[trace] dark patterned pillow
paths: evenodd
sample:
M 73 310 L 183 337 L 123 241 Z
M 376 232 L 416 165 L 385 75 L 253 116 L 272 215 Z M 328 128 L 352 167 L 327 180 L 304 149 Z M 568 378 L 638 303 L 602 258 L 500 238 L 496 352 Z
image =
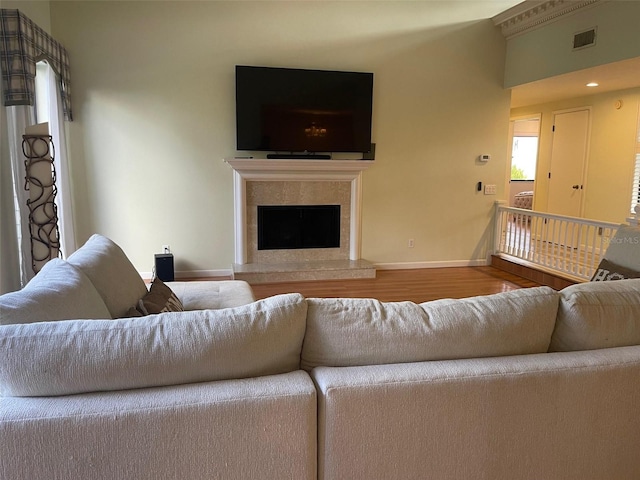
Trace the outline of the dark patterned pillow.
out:
M 606 281 L 619 280 L 633 278 L 640 278 L 640 271 L 635 270 L 619 266 L 603 258 L 590 281 Z
M 159 278 L 155 278 L 148 293 L 143 296 L 138 302 L 136 306 L 131 308 L 127 314 L 129 317 L 138 316 L 143 316 L 153 314 L 168 312 L 184 311 L 184 307 L 173 291 L 163 282 Z

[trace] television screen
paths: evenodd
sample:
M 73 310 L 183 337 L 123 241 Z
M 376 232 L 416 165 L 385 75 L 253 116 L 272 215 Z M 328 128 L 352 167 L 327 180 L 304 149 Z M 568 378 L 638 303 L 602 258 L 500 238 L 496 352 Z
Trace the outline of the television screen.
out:
M 373 73 L 347 72 L 244 66 L 236 66 L 236 118 L 238 150 L 283 152 L 369 152 L 371 145 Z

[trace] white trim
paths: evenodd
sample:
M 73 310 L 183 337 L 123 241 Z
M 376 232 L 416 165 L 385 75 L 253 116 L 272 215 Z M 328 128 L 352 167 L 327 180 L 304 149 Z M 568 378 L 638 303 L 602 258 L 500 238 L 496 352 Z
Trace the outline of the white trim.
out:
M 494 25 L 500 27 L 503 35 L 506 39 L 510 39 L 516 36 L 541 27 L 547 24 L 555 21 L 564 16 L 573 14 L 583 8 L 593 6 L 605 0 L 530 0 L 520 3 L 509 9 L 497 15 L 492 18 Z
M 174 274 L 176 280 L 185 279 L 194 279 L 198 278 L 205 279 L 211 279 L 217 277 L 227 277 L 224 279 L 229 279 L 233 277 L 233 273 L 232 269 L 218 269 L 214 270 L 204 270 L 182 271 L 176 271 Z M 148 280 L 152 278 L 153 274 L 152 272 L 138 272 L 143 279 Z
M 324 176 L 333 173 L 338 175 L 342 178 L 341 173 L 351 172 L 352 174 L 356 174 L 368 168 L 374 164 L 374 161 L 366 160 L 301 160 L 293 159 L 289 160 L 277 159 L 257 159 L 235 158 L 223 159 L 227 163 L 235 170 L 242 173 L 245 178 L 254 179 L 251 175 L 257 175 L 259 180 L 265 179 L 269 172 L 286 172 L 277 176 L 282 177 L 289 175 L 297 176 L 306 174 L 313 178 L 315 173 Z
M 457 267 L 464 267 L 485 266 L 489 264 L 488 259 L 477 259 L 473 260 L 462 260 L 440 261 L 408 262 L 386 263 L 374 263 L 374 268 L 381 270 L 391 270 L 414 269 L 442 268 Z
M 361 250 L 362 171 L 373 165 L 375 161 L 359 160 L 288 160 L 231 158 L 223 160 L 234 169 L 234 244 L 235 250 L 234 263 L 241 265 L 247 263 L 246 188 L 246 181 L 351 181 L 351 208 L 350 239 L 349 250 L 350 260 L 360 260 Z
M 234 170 L 233 176 L 234 182 L 234 249 L 235 255 L 234 262 L 242 264 L 246 263 L 247 253 L 247 232 L 246 219 L 247 215 L 246 208 L 246 181 L 239 172 Z
M 362 194 L 362 187 L 361 174 L 358 174 L 358 178 L 351 182 L 350 225 L 350 243 L 349 248 L 350 256 L 350 260 L 357 260 L 361 258 L 361 216 L 362 208 L 361 204 Z

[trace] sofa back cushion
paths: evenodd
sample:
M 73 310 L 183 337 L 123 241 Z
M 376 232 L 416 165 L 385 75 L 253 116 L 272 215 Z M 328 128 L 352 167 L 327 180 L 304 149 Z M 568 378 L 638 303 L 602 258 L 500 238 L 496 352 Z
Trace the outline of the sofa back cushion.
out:
M 547 287 L 538 287 L 491 295 L 454 300 L 448 299 L 418 304 L 407 302 L 385 303 L 369 299 L 308 299 L 307 331 L 302 352 L 302 368 L 309 369 L 318 366 L 351 366 L 521 354 L 546 352 L 554 326 L 559 298 L 558 293 Z
M 51 322 L 36 324 L 0 326 L 0 396 L 47 396 L 73 394 L 85 392 L 129 389 L 248 377 L 284 373 L 299 369 L 300 355 L 305 328 L 307 305 L 301 294 L 291 294 L 273 297 L 247 305 L 228 309 L 165 313 L 131 319 Z
M 0 296 L 0 325 L 32 323 L 70 319 L 110 319 L 111 315 L 104 302 L 91 282 L 79 269 L 61 259 L 55 258 L 46 263 L 38 274 L 21 290 Z
M 568 351 L 587 350 L 634 345 L 640 345 L 640 278 L 607 282 L 592 282 L 573 285 L 560 291 L 560 303 L 557 320 L 549 351 Z
M 143 280 L 121 248 L 111 240 L 95 233 L 85 244 L 68 258 L 68 262 L 78 267 L 91 281 L 103 299 L 113 318 L 124 317 L 128 311 L 132 307 L 148 292 Z

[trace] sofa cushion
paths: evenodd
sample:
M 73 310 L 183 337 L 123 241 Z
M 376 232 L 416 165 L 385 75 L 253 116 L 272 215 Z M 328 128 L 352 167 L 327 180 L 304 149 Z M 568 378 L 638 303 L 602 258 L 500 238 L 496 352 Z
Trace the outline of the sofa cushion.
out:
M 453 300 L 448 299 L 418 304 L 408 302 L 386 303 L 368 299 L 308 299 L 307 331 L 302 352 L 302 368 L 309 369 L 318 366 L 351 366 L 422 361 L 429 360 L 495 356 L 546 352 L 554 326 L 559 297 L 558 293 L 548 287 L 536 287 L 492 295 Z
M 228 309 L 162 313 L 141 318 L 110 320 L 48 322 L 37 324 L 0 326 L 0 394 L 4 396 L 52 396 L 94 391 L 118 390 L 257 376 L 283 373 L 299 369 L 300 354 L 305 328 L 307 305 L 303 297 L 297 293 L 272 297 L 244 306 Z
M 82 270 L 91 281 L 103 299 L 113 318 L 121 317 L 147 293 L 147 289 L 141 277 L 119 246 L 109 239 L 95 233 L 85 244 L 68 258 L 68 262 Z
M 206 281 L 166 282 L 167 286 L 173 291 L 183 304 L 185 310 L 216 309 L 234 307 L 244 305 L 252 302 L 255 300 L 252 289 L 247 282 L 239 280 L 220 280 L 218 281 Z
M 110 319 L 111 315 L 104 302 L 91 282 L 79 269 L 61 259 L 55 258 L 46 263 L 38 274 L 21 290 L 0 296 L 0 325 L 32 323 L 70 319 Z
M 592 282 L 573 285 L 560 291 L 560 303 L 557 320 L 549 351 L 575 351 L 634 345 L 640 345 L 640 279 L 628 279 L 611 282 Z

